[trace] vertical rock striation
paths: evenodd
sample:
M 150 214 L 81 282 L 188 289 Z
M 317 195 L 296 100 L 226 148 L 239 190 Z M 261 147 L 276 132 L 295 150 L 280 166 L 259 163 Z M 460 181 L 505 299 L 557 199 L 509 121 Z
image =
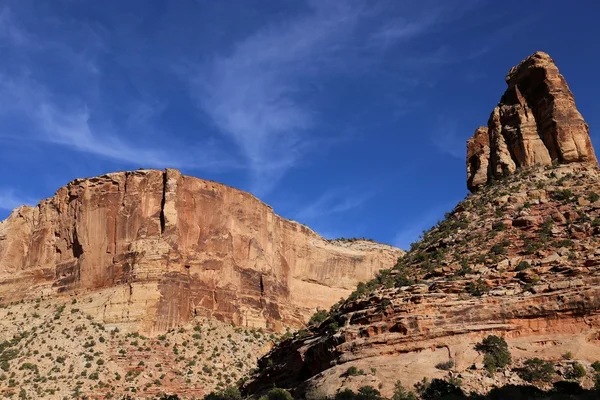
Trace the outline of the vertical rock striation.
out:
M 588 162 L 597 165 L 597 160 L 590 139 L 588 126 L 576 107 L 573 95 L 564 78 L 548 54 L 541 52 L 536 52 L 511 69 L 506 77 L 508 87 L 500 101 L 491 114 L 487 127 L 478 128 L 474 135 L 467 143 L 467 186 L 469 190 L 474 191 L 491 180 L 514 173 L 517 168 L 556 163 Z M 487 141 L 483 138 L 487 135 Z
M 267 327 L 278 331 L 286 326 L 301 326 L 316 308 L 327 308 L 351 291 L 359 281 L 369 280 L 379 270 L 393 265 L 402 252 L 393 247 L 365 241 L 349 243 L 326 241 L 304 225 L 278 217 L 271 208 L 248 193 L 213 182 L 182 175 L 179 171 L 168 169 L 112 173 L 95 178 L 75 180 L 35 207 L 22 207 L 15 210 L 7 220 L 0 222 L 0 298 L 3 303 L 27 297 L 66 294 L 86 294 L 91 296 L 87 311 L 107 323 L 128 323 L 146 331 L 163 331 L 185 322 L 194 316 L 206 316 L 245 326 Z

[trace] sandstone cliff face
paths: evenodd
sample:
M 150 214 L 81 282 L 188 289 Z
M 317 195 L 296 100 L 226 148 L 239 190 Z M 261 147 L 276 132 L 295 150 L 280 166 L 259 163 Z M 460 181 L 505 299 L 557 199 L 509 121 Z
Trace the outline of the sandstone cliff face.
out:
M 144 331 L 162 331 L 188 321 L 192 316 L 206 316 L 245 326 L 266 327 L 280 331 L 284 326 L 300 327 L 317 308 L 327 308 L 349 292 L 360 281 L 369 280 L 378 270 L 392 266 L 403 252 L 390 246 L 366 242 L 339 245 L 325 240 L 304 225 L 278 217 L 271 208 L 249 194 L 217 183 L 181 175 L 178 171 L 169 169 L 113 173 L 94 178 L 75 180 L 35 207 L 22 207 L 14 211 L 8 219 L 0 223 L 0 295 L 3 302 L 15 301 L 25 297 L 53 296 L 61 293 L 87 295 L 90 300 L 81 308 L 106 323 L 128 323 Z
M 597 160 L 590 139 L 588 126 L 576 107 L 573 95 L 564 78 L 548 54 L 541 52 L 536 52 L 511 69 L 506 77 L 508 87 L 501 100 L 490 116 L 487 128 L 487 147 L 483 144 L 484 150 L 474 152 L 472 141 L 483 143 L 478 137 L 485 135 L 484 128 L 479 128 L 468 143 L 467 178 L 467 187 L 472 191 L 491 180 L 514 173 L 517 168 L 538 165 L 550 165 L 554 162 L 562 163 L 585 162 L 597 165 Z

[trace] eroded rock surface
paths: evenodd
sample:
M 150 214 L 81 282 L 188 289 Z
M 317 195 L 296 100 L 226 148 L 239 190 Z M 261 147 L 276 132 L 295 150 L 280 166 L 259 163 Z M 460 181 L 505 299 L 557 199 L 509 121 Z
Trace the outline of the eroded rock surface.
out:
M 491 114 L 487 128 L 479 128 L 467 144 L 467 187 L 472 191 L 492 180 L 514 173 L 517 168 L 558 163 L 586 162 L 597 166 L 597 160 L 590 139 L 588 126 L 576 107 L 573 95 L 553 60 L 547 53 L 536 52 L 511 69 L 506 77 L 508 88 Z M 483 144 L 486 129 L 488 147 L 478 148 Z
M 182 175 L 178 171 L 169 169 L 113 173 L 94 178 L 75 180 L 35 207 L 22 207 L 15 210 L 7 220 L 0 222 L 0 296 L 4 303 L 28 297 L 83 294 L 95 293 L 82 309 L 108 324 L 128 323 L 145 332 L 162 331 L 186 322 L 193 316 L 206 316 L 244 326 L 264 327 L 279 330 L 287 326 L 298 327 L 318 308 L 327 308 L 351 291 L 359 281 L 369 280 L 378 270 L 392 266 L 403 252 L 390 246 L 364 241 L 345 243 L 327 241 L 305 226 L 277 216 L 271 208 L 248 193 L 213 182 Z
M 430 230 L 391 271 L 382 271 L 372 284 L 359 289 L 338 308 L 333 308 L 327 320 L 281 344 L 259 362 L 259 372 L 245 385 L 248 392 L 257 393 L 274 386 L 294 389 L 296 398 L 305 398 L 310 392 L 331 396 L 343 388 L 357 389 L 365 384 L 378 388 L 389 398 L 398 379 L 408 388 L 425 378 L 460 378 L 465 391 L 487 392 L 495 385 L 526 383 L 518 377 L 518 368 L 525 359 L 537 357 L 557 363 L 566 352 L 591 371 L 590 364 L 600 358 L 600 171 L 586 164 L 569 164 L 547 169 L 540 167 L 518 171 L 501 185 L 487 186 L 460 203 L 447 219 Z M 482 366 L 484 355 L 476 350 L 476 344 L 488 335 L 503 336 L 508 343 L 514 364 L 490 378 Z M 439 369 L 437 364 L 453 362 L 449 371 Z M 348 375 L 350 366 L 363 373 Z

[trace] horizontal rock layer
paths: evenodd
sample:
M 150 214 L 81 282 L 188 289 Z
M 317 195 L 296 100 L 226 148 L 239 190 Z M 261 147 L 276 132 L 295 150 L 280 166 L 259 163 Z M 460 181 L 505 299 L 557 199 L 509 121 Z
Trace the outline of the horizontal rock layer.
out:
M 467 144 L 467 186 L 472 192 L 489 181 L 514 173 L 517 168 L 538 165 L 550 165 L 554 163 L 588 162 L 597 165 L 597 160 L 590 139 L 588 126 L 576 107 L 573 95 L 564 78 L 548 54 L 541 52 L 536 52 L 511 69 L 506 77 L 508 88 L 491 114 L 487 127 L 479 127 Z
M 86 311 L 107 323 L 128 323 L 144 331 L 163 331 L 187 321 L 193 316 L 207 316 L 245 326 L 267 327 L 276 330 L 289 326 L 301 326 L 316 308 L 327 308 L 351 291 L 359 281 L 369 280 L 378 270 L 392 266 L 403 252 L 390 246 L 364 241 L 348 243 L 327 241 L 305 226 L 277 216 L 271 208 L 248 193 L 213 182 L 183 175 L 174 169 L 114 173 L 90 179 L 78 179 L 59 189 L 54 197 L 43 201 L 37 207 L 19 207 L 0 226 L 0 296 L 3 303 L 27 297 L 93 293 Z
M 422 240 L 414 245 L 391 271 L 381 273 L 374 285 L 352 296 L 329 316 L 322 324 L 277 346 L 259 362 L 259 370 L 245 386 L 247 393 L 260 393 L 273 386 L 294 389 L 296 398 L 310 398 L 313 393 L 332 396 L 342 388 L 357 389 L 365 384 L 380 388 L 384 395 L 391 397 L 397 379 L 408 389 L 423 379 L 460 377 L 465 391 L 485 392 L 496 385 L 525 383 L 517 376 L 518 367 L 525 359 L 537 357 L 556 362 L 566 353 L 587 367 L 600 357 L 600 171 L 591 165 L 574 163 L 550 168 L 541 167 L 518 171 L 501 185 L 486 186 L 459 204 L 447 219 L 425 233 Z M 508 343 L 514 362 L 507 370 L 490 377 L 482 367 L 483 354 L 476 350 L 476 344 L 488 335 L 503 336 Z M 452 362 L 449 372 L 436 365 Z M 347 374 L 350 367 L 363 373 Z

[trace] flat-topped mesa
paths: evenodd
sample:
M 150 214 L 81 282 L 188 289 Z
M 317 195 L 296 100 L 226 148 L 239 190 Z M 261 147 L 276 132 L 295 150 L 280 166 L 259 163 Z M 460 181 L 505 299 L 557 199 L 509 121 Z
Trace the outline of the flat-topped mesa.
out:
M 379 269 L 392 267 L 403 252 L 391 246 L 367 242 L 345 246 L 327 241 L 305 226 L 276 215 L 271 208 L 250 194 L 218 183 L 182 175 L 179 171 L 169 169 L 112 173 L 94 178 L 75 180 L 35 207 L 22 207 L 15 210 L 7 220 L 0 222 L 0 303 L 41 296 L 78 295 L 81 309 L 104 323 L 119 325 L 125 329 L 158 332 L 183 324 L 195 316 L 211 317 L 238 325 L 279 330 L 287 326 L 300 327 L 317 308 L 327 308 L 346 295 L 360 282 L 372 278 Z
M 490 181 L 515 172 L 517 168 L 539 165 L 549 165 L 555 162 L 562 164 L 577 162 L 598 164 L 589 135 L 589 127 L 576 107 L 573 95 L 564 79 L 551 57 L 543 52 L 536 52 L 511 69 L 506 76 L 508 87 L 498 104 L 494 109 L 488 121 L 488 126 L 478 128 L 467 144 L 467 188 L 473 191 Z

